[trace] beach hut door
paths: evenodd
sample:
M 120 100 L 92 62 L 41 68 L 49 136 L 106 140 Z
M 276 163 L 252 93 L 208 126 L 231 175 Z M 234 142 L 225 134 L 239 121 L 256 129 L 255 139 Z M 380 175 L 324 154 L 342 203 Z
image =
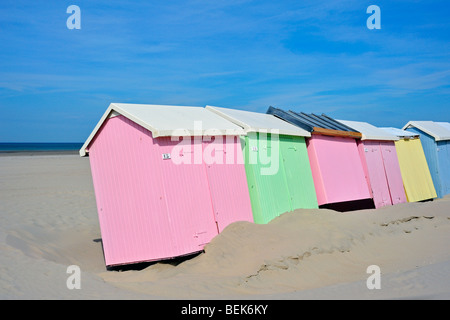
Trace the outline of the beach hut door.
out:
M 381 148 L 384 166 L 387 180 L 391 197 L 392 203 L 393 204 L 403 203 L 407 201 L 403 185 L 403 181 L 401 176 L 399 163 L 394 142 L 385 142 L 381 144 Z
M 392 204 L 385 168 L 382 155 L 380 143 L 378 142 L 366 141 L 364 145 L 364 149 L 369 172 L 370 179 L 372 188 L 375 205 L 376 207 L 380 207 Z
M 216 223 L 218 232 L 220 232 L 229 224 L 238 220 L 243 220 L 242 217 L 247 211 L 251 214 L 251 210 L 249 206 L 248 191 L 245 176 L 245 170 L 242 163 L 237 162 L 238 156 L 242 157 L 242 153 L 240 144 L 239 137 L 235 137 L 235 139 L 218 139 L 211 141 L 204 142 L 204 162 L 208 180 L 214 219 Z
M 221 232 L 224 228 L 221 223 L 222 213 L 226 213 L 227 202 L 232 201 L 232 199 L 228 199 L 224 191 L 227 189 L 227 180 L 230 177 L 227 177 L 226 166 L 222 165 L 226 159 L 226 153 L 224 149 L 224 144 L 220 141 L 215 140 L 211 141 L 204 141 L 204 145 L 203 152 L 204 162 L 208 179 L 213 215 L 217 228 L 217 232 Z M 224 171 L 220 170 L 224 168 Z
M 450 141 L 441 141 L 438 143 L 437 154 L 438 154 L 439 172 L 441 188 L 443 195 L 450 194 Z

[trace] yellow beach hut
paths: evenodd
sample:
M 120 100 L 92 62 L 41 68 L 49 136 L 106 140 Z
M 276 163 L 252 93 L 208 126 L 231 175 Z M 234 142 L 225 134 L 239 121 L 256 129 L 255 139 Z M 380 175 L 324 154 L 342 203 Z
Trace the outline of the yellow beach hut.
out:
M 399 137 L 399 140 L 395 141 L 395 144 L 399 162 L 403 183 L 408 202 L 414 202 L 432 199 L 437 197 L 437 195 L 423 149 L 420 139 L 418 134 L 395 128 L 381 128 L 384 130 Z

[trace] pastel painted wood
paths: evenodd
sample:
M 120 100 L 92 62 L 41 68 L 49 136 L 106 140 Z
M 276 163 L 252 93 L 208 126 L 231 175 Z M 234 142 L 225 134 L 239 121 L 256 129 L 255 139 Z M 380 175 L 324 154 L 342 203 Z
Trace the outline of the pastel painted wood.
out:
M 403 182 L 401 174 L 400 165 L 398 159 L 397 152 L 395 146 L 395 142 L 380 142 L 384 167 L 392 203 L 393 205 L 407 202 L 405 191 L 403 186 Z
M 318 208 L 317 200 L 310 166 L 306 148 L 305 136 L 310 137 L 309 132 L 288 123 L 272 115 L 226 108 L 207 106 L 206 109 L 241 127 L 246 131 L 246 135 L 241 137 L 248 186 L 252 207 L 253 216 L 256 223 L 265 224 L 282 214 L 297 209 Z
M 358 200 L 372 198 L 366 181 L 362 164 L 355 139 L 342 137 L 335 137 L 319 135 L 313 135 L 307 142 L 307 148 L 311 164 L 315 187 L 319 205 Z
M 404 127 L 405 130 L 419 135 L 424 151 L 437 194 L 440 198 L 447 194 L 450 194 L 450 123 L 446 122 L 420 121 L 410 121 Z
M 395 145 L 397 154 L 406 196 L 408 202 L 414 202 L 432 199 L 437 197 L 437 195 L 425 156 L 421 141 L 418 134 L 395 128 L 381 128 L 384 130 L 397 136 L 399 140 L 395 141 Z
M 358 141 L 358 147 L 369 188 L 372 194 L 374 204 L 376 208 L 399 203 L 403 203 L 407 201 L 402 179 L 397 153 L 395 147 L 395 141 L 399 140 L 398 136 L 393 135 L 366 122 L 339 120 L 338 121 L 362 133 L 362 139 Z
M 270 107 L 267 112 L 291 124 L 310 132 L 312 137 L 306 137 L 307 150 L 313 178 L 317 198 L 319 206 L 363 200 L 372 198 L 364 171 L 363 164 L 358 150 L 357 139 L 361 138 L 362 134 L 355 130 L 325 115 L 308 114 L 282 110 L 277 108 Z
M 113 106 L 96 131 L 80 153 L 89 155 L 106 266 L 110 266 L 171 258 L 201 251 L 208 242 L 231 223 L 237 221 L 253 221 L 251 207 L 239 139 L 234 133 L 233 129 L 240 129 L 229 123 L 222 123 L 224 129 L 228 127 L 232 133 L 231 138 L 219 135 L 214 149 L 216 162 L 207 161 L 202 157 L 207 149 L 211 152 L 211 143 L 209 137 L 203 141 L 202 135 L 195 138 L 186 135 L 179 141 L 174 141 L 168 136 L 161 136 L 154 138 L 152 132 L 121 114 L 129 110 Z M 234 153 L 235 162 L 226 161 L 226 151 Z M 186 161 L 179 163 L 173 161 L 176 156 L 181 156 Z M 195 162 L 196 150 L 201 152 L 200 162 Z M 169 106 L 168 112 L 174 117 L 173 113 L 178 111 Z M 182 148 L 176 148 L 181 141 L 185 142 Z M 194 117 L 200 120 L 201 111 Z M 142 108 L 152 108 L 152 106 L 142 106 Z

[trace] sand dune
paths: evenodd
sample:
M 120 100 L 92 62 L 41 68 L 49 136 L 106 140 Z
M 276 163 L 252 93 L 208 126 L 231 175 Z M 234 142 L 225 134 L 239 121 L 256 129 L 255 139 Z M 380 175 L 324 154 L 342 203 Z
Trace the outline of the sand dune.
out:
M 5 299 L 313 299 L 333 299 L 450 298 L 450 197 L 423 203 L 407 203 L 376 210 L 366 210 L 344 213 L 327 210 L 298 210 L 284 214 L 265 226 L 240 221 L 230 225 L 205 248 L 205 252 L 189 259 L 169 261 L 152 264 L 141 270 L 107 271 L 104 264 L 94 193 L 88 159 L 72 155 L 48 155 L 44 156 L 0 156 L 0 298 Z M 365 284 L 369 274 L 365 271 L 370 264 L 381 268 L 381 290 L 369 290 Z M 68 265 L 79 265 L 81 272 L 81 289 L 69 290 L 66 285 Z

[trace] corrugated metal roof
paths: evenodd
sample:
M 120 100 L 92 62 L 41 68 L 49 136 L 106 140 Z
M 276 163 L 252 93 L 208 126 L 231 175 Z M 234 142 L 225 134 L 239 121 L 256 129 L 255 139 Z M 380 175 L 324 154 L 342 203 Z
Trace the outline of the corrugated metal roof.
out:
M 219 115 L 239 126 L 243 127 L 248 132 L 269 132 L 272 130 L 278 130 L 278 134 L 297 136 L 309 137 L 311 136 L 310 132 L 289 123 L 278 118 L 275 115 L 254 112 L 232 109 L 210 106 L 206 106 L 206 109 Z
M 414 127 L 426 133 L 431 136 L 437 141 L 450 140 L 450 123 L 444 122 L 422 121 L 409 121 L 403 128 L 404 130 L 408 128 Z
M 378 128 L 381 129 L 393 135 L 395 135 L 400 138 L 410 138 L 419 136 L 418 134 L 404 130 L 392 127 L 382 127 Z
M 269 107 L 267 111 L 268 114 L 272 114 L 284 120 L 302 128 L 314 134 L 321 134 L 335 136 L 346 136 L 356 138 L 361 138 L 362 134 L 354 129 L 347 126 L 324 114 L 319 115 L 311 113 L 311 114 L 295 112 L 291 110 L 287 111 L 273 107 Z
M 357 131 L 362 133 L 362 140 L 381 140 L 392 141 L 399 140 L 399 137 L 379 128 L 376 127 L 366 122 L 353 121 L 343 120 L 337 120 L 345 125 L 354 129 Z
M 132 104 L 112 103 L 108 108 L 80 150 L 80 156 L 86 156 L 86 149 L 106 119 L 113 116 L 122 115 L 150 131 L 153 137 L 172 136 L 196 136 L 233 135 L 245 135 L 245 131 L 242 128 L 211 112 L 202 107 L 186 106 L 153 105 L 147 104 Z
M 303 112 L 299 113 L 292 111 L 288 111 L 291 113 L 297 116 L 314 127 L 316 127 L 333 130 L 346 131 L 353 131 L 357 132 L 352 128 L 351 128 L 329 117 L 324 114 L 320 115 L 303 113 Z
M 272 107 L 269 107 L 266 113 L 271 114 L 281 119 L 299 127 L 309 132 L 313 132 L 313 127 L 302 121 L 295 116 L 284 110 Z

